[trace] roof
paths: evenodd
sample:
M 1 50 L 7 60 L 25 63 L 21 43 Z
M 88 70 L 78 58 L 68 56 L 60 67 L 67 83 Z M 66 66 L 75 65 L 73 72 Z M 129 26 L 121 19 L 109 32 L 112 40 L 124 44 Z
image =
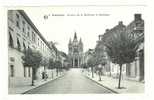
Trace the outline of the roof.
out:
M 25 10 L 17 10 L 25 19 L 34 30 L 35 30 L 36 34 L 38 34 L 40 37 L 45 43 L 49 48 L 49 49 L 53 50 L 52 49 L 49 44 L 43 36 L 39 31 L 31 20 L 28 16 L 24 11 Z

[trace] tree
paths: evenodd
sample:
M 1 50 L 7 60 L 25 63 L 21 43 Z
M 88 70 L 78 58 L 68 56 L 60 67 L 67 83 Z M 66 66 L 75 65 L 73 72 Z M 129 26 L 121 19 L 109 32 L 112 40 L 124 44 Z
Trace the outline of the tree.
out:
M 94 65 L 93 60 L 95 60 L 91 57 L 92 58 L 89 58 L 87 63 L 90 68 L 91 66 L 92 78 L 94 78 L 94 73 L 93 69 Z
M 44 66 L 44 71 L 47 67 L 48 69 L 49 63 L 49 59 L 46 57 L 42 57 L 41 65 Z
M 136 56 L 136 52 L 138 48 L 138 40 L 137 40 L 132 37 L 127 33 L 125 32 L 127 31 L 123 31 L 121 32 L 120 32 L 116 34 L 116 32 L 114 35 L 114 33 L 109 36 L 109 38 L 105 38 L 104 37 L 103 42 L 106 47 L 106 51 L 112 62 L 118 64 L 120 67 L 120 71 L 119 80 L 118 87 L 120 90 L 121 77 L 122 69 L 122 65 L 128 63 L 130 63 L 134 61 Z
M 42 57 L 41 65 L 44 66 L 44 71 L 42 73 L 42 79 L 46 80 L 48 77 L 46 70 L 47 67 L 48 69 L 49 63 L 49 59 L 46 57 Z
M 34 81 L 36 78 L 36 74 L 37 70 L 41 63 L 42 58 L 42 54 L 38 51 L 35 51 L 29 48 L 28 49 L 24 51 L 24 56 L 22 56 L 23 62 L 24 67 L 32 67 L 32 87 L 34 85 Z
M 105 56 L 101 55 L 97 55 L 96 58 L 96 63 L 99 77 L 99 81 L 101 81 L 102 70 L 102 66 L 105 66 L 107 64 L 107 60 L 106 60 Z
M 93 53 L 90 58 L 89 58 L 87 63 L 90 68 L 91 66 L 92 78 L 94 78 L 94 67 L 96 64 L 96 58 Z
M 105 66 L 105 65 L 107 62 L 107 61 L 103 53 L 100 52 L 102 51 L 98 52 L 95 52 L 93 55 L 91 62 L 93 65 L 94 66 L 98 66 L 94 69 L 98 70 L 99 80 L 100 81 L 101 81 L 102 69 L 102 65 Z M 93 69 L 93 68 L 92 67 L 92 69 Z
M 51 58 L 49 58 L 49 64 L 48 69 L 54 69 L 55 68 L 54 64 L 55 64 L 53 59 Z M 53 78 L 53 70 L 52 72 L 52 80 Z
M 57 75 L 58 76 L 59 69 L 60 69 L 62 65 L 60 61 L 55 61 L 54 64 L 56 69 Z
M 54 69 L 54 62 L 52 58 L 49 58 L 49 64 L 48 68 L 50 69 Z

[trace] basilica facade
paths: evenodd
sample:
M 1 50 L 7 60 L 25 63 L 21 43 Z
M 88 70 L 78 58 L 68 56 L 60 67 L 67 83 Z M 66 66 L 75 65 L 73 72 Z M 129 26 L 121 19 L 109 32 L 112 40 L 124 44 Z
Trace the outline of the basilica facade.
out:
M 83 62 L 83 45 L 81 37 L 79 41 L 78 42 L 76 31 L 74 34 L 74 38 L 72 41 L 71 38 L 70 38 L 68 46 L 68 53 L 70 64 L 71 67 L 76 68 L 81 67 L 81 65 Z

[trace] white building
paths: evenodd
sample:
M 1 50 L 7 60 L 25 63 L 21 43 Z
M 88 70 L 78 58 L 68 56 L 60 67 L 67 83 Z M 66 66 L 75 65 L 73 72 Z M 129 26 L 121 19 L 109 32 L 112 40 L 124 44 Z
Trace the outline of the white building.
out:
M 50 57 L 54 59 L 55 57 L 55 52 L 45 39 L 38 30 L 30 19 L 27 15 L 23 10 L 9 10 L 8 13 L 8 51 L 8 61 L 9 79 L 9 86 L 13 86 L 23 84 L 29 80 L 31 80 L 32 69 L 27 67 L 24 67 L 23 64 L 21 57 L 23 56 L 23 53 L 24 49 L 30 48 L 33 49 L 38 50 L 46 57 Z M 38 70 L 38 76 L 41 75 L 43 69 L 41 66 Z M 40 78 L 39 76 L 38 78 Z

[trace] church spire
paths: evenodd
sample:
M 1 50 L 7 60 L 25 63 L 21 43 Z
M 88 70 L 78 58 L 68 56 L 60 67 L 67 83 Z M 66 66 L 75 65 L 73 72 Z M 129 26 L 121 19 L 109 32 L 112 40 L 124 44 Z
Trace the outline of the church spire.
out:
M 74 38 L 74 40 L 77 40 L 77 36 L 75 31 Z

